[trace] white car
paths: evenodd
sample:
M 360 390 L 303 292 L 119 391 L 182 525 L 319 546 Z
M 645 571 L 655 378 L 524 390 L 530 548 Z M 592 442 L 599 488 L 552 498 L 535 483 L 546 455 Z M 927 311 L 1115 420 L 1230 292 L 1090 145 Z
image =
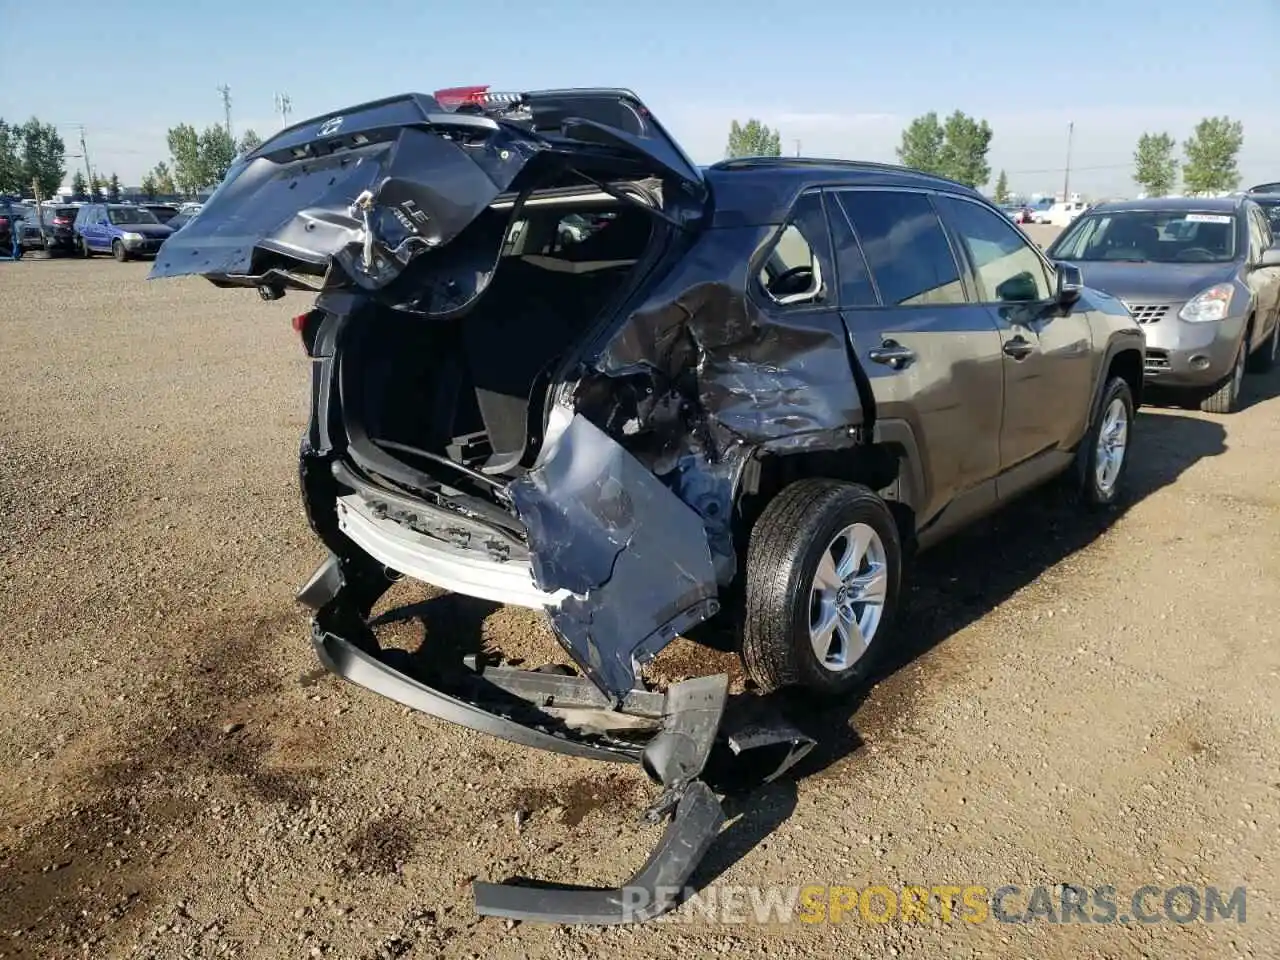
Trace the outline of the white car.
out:
M 1082 201 L 1055 202 L 1051 207 L 1036 212 L 1033 217 L 1035 223 L 1065 227 L 1067 226 L 1088 209 L 1088 205 Z

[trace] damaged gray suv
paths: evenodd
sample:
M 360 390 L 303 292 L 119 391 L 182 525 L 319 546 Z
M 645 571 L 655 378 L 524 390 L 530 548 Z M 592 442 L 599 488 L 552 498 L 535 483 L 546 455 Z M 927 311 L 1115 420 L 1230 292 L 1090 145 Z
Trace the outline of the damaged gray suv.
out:
M 502 95 L 477 86 L 390 98 L 291 126 L 236 163 L 201 214 L 163 246 L 152 276 L 203 275 L 219 285 L 256 287 L 267 300 L 301 288 L 316 299 L 294 323 L 313 362 L 312 414 L 299 461 L 309 521 L 331 554 L 299 596 L 315 610 L 313 638 L 322 661 L 339 675 L 412 707 L 519 743 L 597 759 L 640 762 L 663 790 L 650 814 L 675 813 L 661 849 L 625 889 L 653 893 L 626 916 L 620 892 L 478 884 L 482 913 L 610 922 L 660 913 L 714 835 L 722 814 L 705 772 L 715 753 L 768 755 L 774 777 L 813 742 L 784 723 L 726 722 L 727 679 L 720 675 L 647 690 L 638 670 L 675 637 L 716 616 L 736 626 L 747 674 L 762 691 L 794 686 L 836 695 L 866 679 L 876 653 L 892 644 L 905 558 L 1040 483 L 1065 474 L 1089 504 L 1110 504 L 1121 486 L 1143 374 L 1143 335 L 1121 303 L 1082 287 L 1075 267 L 1051 263 L 981 195 L 956 183 L 894 166 L 770 157 L 696 166 L 630 91 L 581 89 Z M 543 610 L 575 668 L 529 671 L 468 660 L 423 671 L 380 645 L 368 619 L 376 600 L 401 576 L 474 597 Z

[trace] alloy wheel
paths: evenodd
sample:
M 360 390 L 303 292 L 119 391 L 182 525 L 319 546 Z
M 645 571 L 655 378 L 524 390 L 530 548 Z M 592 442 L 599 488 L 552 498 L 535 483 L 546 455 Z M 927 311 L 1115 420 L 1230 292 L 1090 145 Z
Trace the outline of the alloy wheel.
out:
M 885 545 L 870 524 L 856 523 L 841 530 L 828 544 L 819 562 L 810 592 L 810 638 L 815 656 L 825 669 L 835 672 L 845 671 L 863 655 L 874 638 L 883 618 L 888 584 Z

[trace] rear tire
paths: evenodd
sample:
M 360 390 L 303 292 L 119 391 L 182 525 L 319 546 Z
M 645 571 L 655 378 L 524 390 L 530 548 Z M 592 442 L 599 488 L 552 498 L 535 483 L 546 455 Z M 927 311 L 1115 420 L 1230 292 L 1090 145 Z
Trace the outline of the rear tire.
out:
M 747 553 L 741 656 L 748 676 L 765 692 L 796 685 L 825 696 L 841 695 L 867 679 L 891 635 L 898 604 L 902 569 L 902 551 L 897 523 L 885 502 L 864 485 L 826 479 L 806 479 L 787 486 L 768 505 L 751 532 Z
M 1239 408 L 1240 393 L 1248 355 L 1248 340 L 1246 336 L 1240 344 L 1232 372 L 1224 382 L 1210 395 L 1201 401 L 1200 408 L 1203 412 L 1218 414 L 1228 414 L 1236 412 Z
M 1280 317 L 1277 317 L 1275 324 L 1266 344 L 1247 359 L 1247 371 L 1257 373 L 1266 373 L 1274 367 L 1280 354 Z
M 121 241 L 117 239 L 112 241 L 111 250 L 113 255 L 116 260 L 121 263 L 126 262 L 129 258 L 128 252 Z
M 92 257 L 92 250 L 82 236 L 78 242 L 80 256 L 83 258 L 88 259 Z

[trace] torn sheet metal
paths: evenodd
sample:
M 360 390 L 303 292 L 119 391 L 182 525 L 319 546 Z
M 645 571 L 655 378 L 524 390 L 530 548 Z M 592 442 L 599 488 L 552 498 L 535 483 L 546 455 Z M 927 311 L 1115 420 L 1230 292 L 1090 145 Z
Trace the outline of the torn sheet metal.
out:
M 731 446 L 742 444 L 777 452 L 841 448 L 854 444 L 849 427 L 863 423 L 863 407 L 851 360 L 847 331 L 835 306 L 783 307 L 746 292 L 754 286 L 747 274 L 754 252 L 769 241 L 775 227 L 745 227 L 705 231 L 668 277 L 613 335 L 596 360 L 595 369 L 612 378 L 647 370 L 665 385 L 679 385 L 714 437 L 717 449 L 707 453 L 712 462 Z M 708 272 L 724 274 L 723 282 L 706 282 Z M 708 260 L 718 265 L 711 272 Z
M 540 464 L 509 487 L 517 512 L 527 529 L 535 584 L 544 591 L 568 590 L 573 594 L 549 611 L 554 631 L 583 670 L 612 698 L 621 697 L 636 684 L 634 662 L 647 660 L 681 632 L 712 616 L 718 608 L 716 575 L 700 517 L 635 458 L 584 417 L 578 414 L 545 451 Z

